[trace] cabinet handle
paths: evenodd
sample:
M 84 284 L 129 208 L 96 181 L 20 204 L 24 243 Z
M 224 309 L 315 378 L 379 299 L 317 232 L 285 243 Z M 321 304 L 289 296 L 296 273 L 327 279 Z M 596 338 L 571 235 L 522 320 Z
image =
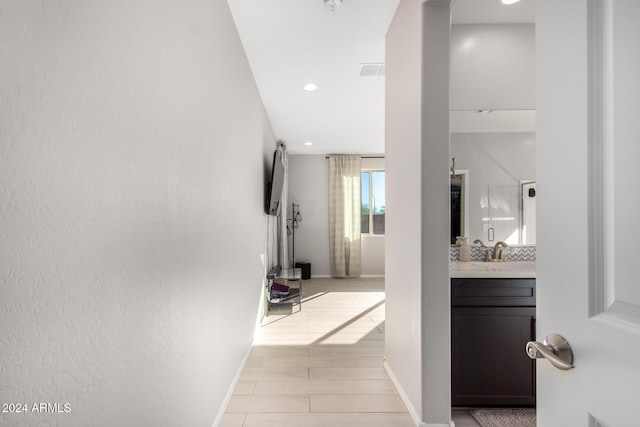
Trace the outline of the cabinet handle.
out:
M 531 341 L 527 343 L 526 348 L 527 355 L 532 359 L 545 358 L 555 367 L 562 370 L 566 370 L 574 368 L 573 361 L 573 354 L 570 345 L 562 336 L 555 334 L 549 334 L 542 343 L 535 341 Z

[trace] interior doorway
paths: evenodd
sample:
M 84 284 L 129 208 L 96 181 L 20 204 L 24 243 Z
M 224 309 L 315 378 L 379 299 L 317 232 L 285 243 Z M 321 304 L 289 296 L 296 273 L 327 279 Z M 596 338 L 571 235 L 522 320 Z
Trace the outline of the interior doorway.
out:
M 450 230 L 450 244 L 455 244 L 457 236 L 467 236 L 469 227 L 468 223 L 469 219 L 468 210 L 468 170 L 456 170 L 451 174 L 450 183 L 450 221 L 451 225 Z

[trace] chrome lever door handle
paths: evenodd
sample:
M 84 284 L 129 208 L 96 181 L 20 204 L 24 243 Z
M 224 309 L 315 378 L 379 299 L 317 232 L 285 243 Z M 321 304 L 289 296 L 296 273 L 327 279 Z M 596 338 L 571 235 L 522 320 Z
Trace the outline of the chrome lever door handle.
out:
M 545 358 L 555 367 L 562 370 L 566 370 L 574 368 L 573 361 L 573 354 L 570 345 L 562 336 L 555 334 L 551 334 L 546 337 L 543 344 L 536 341 L 531 341 L 527 343 L 526 348 L 527 355 L 532 359 Z

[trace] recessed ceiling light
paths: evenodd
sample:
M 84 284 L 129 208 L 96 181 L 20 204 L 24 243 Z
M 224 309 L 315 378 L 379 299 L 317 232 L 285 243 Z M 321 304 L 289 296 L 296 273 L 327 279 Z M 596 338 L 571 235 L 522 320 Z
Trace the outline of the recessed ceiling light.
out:
M 303 144 L 306 146 L 311 146 L 312 144 L 312 142 L 311 141 L 307 141 Z
M 514 4 L 519 2 L 521 0 L 500 0 L 500 3 L 505 5 L 509 5 Z
M 342 4 L 342 0 L 324 0 L 324 4 L 325 8 L 329 11 L 333 11 Z
M 304 85 L 303 88 L 306 91 L 315 91 L 318 87 L 316 84 L 312 83 L 308 83 Z

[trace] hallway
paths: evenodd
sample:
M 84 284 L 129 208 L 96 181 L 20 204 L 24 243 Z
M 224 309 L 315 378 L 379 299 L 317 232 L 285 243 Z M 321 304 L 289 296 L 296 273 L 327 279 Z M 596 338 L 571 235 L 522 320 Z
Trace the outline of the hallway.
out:
M 385 299 L 383 278 L 355 279 L 314 279 L 302 281 L 303 301 L 301 312 L 297 306 L 282 305 L 268 314 L 255 338 L 254 347 L 224 415 L 221 427 L 316 426 L 359 426 L 410 427 L 415 425 L 383 366 L 384 352 Z

